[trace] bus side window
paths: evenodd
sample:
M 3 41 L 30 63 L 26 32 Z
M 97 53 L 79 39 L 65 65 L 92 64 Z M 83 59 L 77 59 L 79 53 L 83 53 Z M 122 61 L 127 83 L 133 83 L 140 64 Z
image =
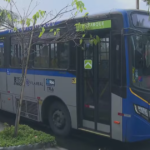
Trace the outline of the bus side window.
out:
M 0 67 L 4 67 L 4 43 L 2 42 L 0 42 Z
M 38 44 L 36 45 L 35 46 L 34 61 L 34 67 L 39 68 L 49 68 L 49 44 Z
M 22 60 L 21 59 L 21 52 L 22 50 L 20 45 L 18 44 L 13 44 L 15 45 L 11 45 L 11 62 L 10 63 L 12 67 L 21 67 Z
M 23 59 L 26 59 L 27 55 L 27 50 L 29 42 L 28 39 L 29 39 L 27 35 L 27 37 L 24 41 L 23 43 L 25 44 L 21 44 L 21 41 L 19 37 L 17 36 L 12 36 L 11 39 L 11 46 L 10 57 L 10 61 L 9 59 L 10 63 L 10 66 L 13 67 L 21 68 L 22 67 Z
M 58 55 L 57 48 L 57 44 L 52 43 L 51 46 L 50 59 L 50 68 L 56 68 L 54 69 L 58 68 Z
M 44 44 L 39 44 L 35 45 L 34 60 L 34 67 L 38 68 L 42 68 L 59 69 L 57 68 L 62 69 L 66 69 L 68 68 L 69 60 L 69 43 L 65 42 L 67 43 L 60 43 L 56 44 L 58 43 Z
M 60 50 L 59 51 L 59 68 L 63 69 L 67 69 L 69 66 L 69 51 L 70 47 L 69 46 L 69 42 L 64 42 L 66 43 L 62 43 L 62 46 Z
M 64 43 L 52 44 L 51 43 L 51 47 L 50 60 L 50 68 L 55 69 L 59 69 L 57 68 L 62 69 L 67 69 L 69 65 L 69 42 Z
M 70 64 L 68 65 L 70 65 L 69 69 L 72 70 L 76 70 L 76 48 L 75 43 L 71 41 L 70 44 L 70 51 L 69 49 L 70 57 Z
M 112 41 L 112 72 L 113 84 L 116 85 L 121 86 L 121 35 L 117 34 L 113 36 Z

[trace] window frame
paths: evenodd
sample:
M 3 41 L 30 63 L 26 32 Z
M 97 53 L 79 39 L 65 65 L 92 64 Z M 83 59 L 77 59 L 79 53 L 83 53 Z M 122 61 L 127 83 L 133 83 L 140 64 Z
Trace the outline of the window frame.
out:
M 143 29 L 150 29 L 147 27 L 139 27 L 134 25 L 133 16 L 135 14 L 139 15 L 137 14 L 141 15 L 148 15 L 149 17 L 148 13 L 135 11 L 130 14 L 131 24 L 132 24 L 134 28 Z
M 20 62 L 21 65 L 15 66 L 13 65 L 12 67 L 12 61 L 11 57 L 12 59 L 11 54 L 12 42 L 12 38 L 16 38 L 14 37 L 20 38 L 16 36 L 18 35 L 13 34 L 9 36 L 9 50 L 8 54 L 7 54 L 9 58 L 8 61 L 9 68 L 23 69 L 22 68 L 22 58 L 20 58 L 19 62 L 20 60 L 21 64 Z M 17 55 L 22 54 L 20 55 L 24 54 L 22 52 L 22 46 L 19 44 L 14 43 L 13 45 L 15 48 L 17 44 L 17 53 L 14 54 Z M 29 60 L 28 69 L 32 69 L 30 67 L 30 62 Z M 25 38 L 25 43 L 23 44 L 27 44 L 27 40 Z M 21 46 L 21 51 L 19 52 L 18 50 Z M 28 37 L 27 35 L 26 37 Z
M 5 68 L 5 52 L 6 54 L 5 47 L 5 41 L 4 40 L 0 40 L 0 43 L 3 43 L 3 64 L 4 65 L 0 66 L 0 68 Z
M 58 45 L 59 44 L 63 44 L 61 43 L 56 43 L 57 42 L 52 43 L 48 43 L 49 47 L 49 60 L 48 58 L 49 64 L 50 64 L 48 68 L 44 67 L 46 68 L 36 67 L 34 67 L 34 60 L 33 61 L 32 65 L 34 69 L 41 70 L 69 70 L 70 68 L 70 50 L 71 52 L 70 47 L 70 41 L 66 42 L 69 43 L 68 58 L 68 63 L 66 68 L 58 68 L 60 67 L 56 68 L 53 68 L 50 66 L 51 64 L 50 60 L 51 62 L 51 44 L 54 44 L 54 55 L 55 57 L 55 53 L 56 49 L 55 51 L 56 44 L 57 44 L 57 48 L 57 52 L 60 51 L 59 48 L 60 45 Z M 35 43 L 34 46 L 34 54 L 35 52 L 35 46 L 38 45 L 43 44 L 45 43 Z M 59 59 L 57 60 L 60 60 L 60 56 L 58 55 L 60 55 L 58 52 L 57 56 Z M 35 59 L 35 53 L 34 55 L 34 59 Z M 59 65 L 59 62 L 58 63 Z
M 125 44 L 128 44 L 126 43 L 125 43 L 125 39 L 124 35 L 122 31 L 117 31 L 115 30 L 111 32 L 111 52 L 110 57 L 111 55 L 111 92 L 123 98 L 126 98 L 127 96 L 127 81 L 126 66 L 126 61 L 130 60 L 128 58 L 130 57 L 126 56 L 126 51 L 128 51 L 128 49 L 126 49 Z M 113 63 L 113 54 L 112 56 L 113 50 L 112 52 L 113 48 L 113 40 L 112 40 L 114 37 L 112 36 L 116 34 L 119 34 L 121 38 L 121 85 L 114 84 L 113 79 L 113 75 L 114 69 L 112 65 Z

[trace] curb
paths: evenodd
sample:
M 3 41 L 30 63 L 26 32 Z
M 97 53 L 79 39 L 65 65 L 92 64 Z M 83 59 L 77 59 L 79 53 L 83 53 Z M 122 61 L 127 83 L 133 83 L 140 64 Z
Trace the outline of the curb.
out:
M 32 144 L 28 145 L 23 145 L 8 147 L 0 147 L 0 150 L 32 150 L 43 149 L 50 148 L 54 148 L 53 144 L 51 143 L 38 143 L 40 144 L 36 144 L 30 145 Z

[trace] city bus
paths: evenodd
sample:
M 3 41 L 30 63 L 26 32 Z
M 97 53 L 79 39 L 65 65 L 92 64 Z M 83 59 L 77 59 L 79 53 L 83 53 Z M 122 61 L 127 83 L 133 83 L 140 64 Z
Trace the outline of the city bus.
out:
M 45 32 L 41 38 L 41 42 L 35 39 L 31 52 L 25 87 L 25 91 L 21 111 L 21 116 L 39 122 L 48 123 L 54 133 L 61 136 L 66 136 L 74 129 L 80 130 L 124 142 L 134 142 L 149 139 L 150 137 L 150 49 L 150 25 L 148 12 L 137 10 L 122 10 L 118 9 L 110 12 L 93 15 L 88 15 L 82 24 L 90 23 L 91 27 L 88 31 L 83 41 L 82 46 L 76 46 L 72 40 L 63 42 L 49 42 L 55 37 L 48 32 Z M 10 30 L 0 32 L 0 109 L 15 114 L 20 96 L 21 85 L 22 81 L 22 49 L 14 32 Z M 63 27 L 63 21 L 46 24 L 46 31 L 58 26 L 60 27 L 59 37 L 66 32 Z M 101 41 L 97 44 L 90 43 L 89 35 L 98 35 Z M 70 24 L 74 24 L 77 22 L 81 22 L 81 18 L 71 20 Z M 28 45 L 29 35 L 23 45 Z M 75 32 L 82 32 L 76 29 Z M 30 30 L 30 27 L 25 30 Z

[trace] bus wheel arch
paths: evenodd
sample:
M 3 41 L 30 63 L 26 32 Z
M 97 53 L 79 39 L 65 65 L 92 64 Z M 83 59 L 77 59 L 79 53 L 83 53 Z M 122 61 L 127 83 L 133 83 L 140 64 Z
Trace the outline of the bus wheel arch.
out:
M 59 97 L 55 96 L 49 96 L 43 101 L 42 105 L 41 112 L 42 121 L 47 124 L 49 124 L 49 118 L 50 110 L 50 106 L 51 108 L 56 107 L 58 107 L 58 109 L 60 108 L 61 110 L 61 107 L 63 111 L 64 109 L 67 118 L 67 122 L 70 122 L 66 124 L 69 124 L 70 128 L 70 132 L 71 130 L 71 126 L 72 128 L 71 123 L 71 118 L 69 110 L 67 107 L 67 106 Z M 68 136 L 69 134 L 69 129 L 66 133 L 64 132 L 63 134 L 63 131 L 60 135 L 64 136 Z M 58 134 L 60 133 L 55 133 Z

